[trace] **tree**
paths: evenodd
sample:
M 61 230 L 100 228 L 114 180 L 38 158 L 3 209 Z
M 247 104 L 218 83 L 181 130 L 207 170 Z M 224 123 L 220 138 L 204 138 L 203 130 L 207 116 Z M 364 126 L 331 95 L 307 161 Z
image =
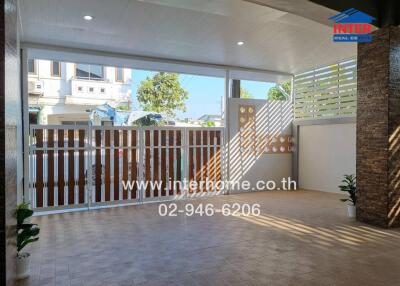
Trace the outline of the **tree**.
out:
M 240 89 L 240 98 L 246 99 L 250 99 L 254 98 L 252 94 L 246 89 L 242 87 Z
M 267 99 L 270 100 L 286 100 L 288 99 L 287 95 L 290 95 L 291 91 L 291 82 L 289 81 L 286 82 L 280 85 L 278 84 L 275 85 L 275 87 L 270 88 L 267 95 Z M 283 92 L 282 93 L 282 88 L 285 91 Z
M 188 92 L 181 87 L 178 74 L 174 73 L 158 72 L 152 78 L 148 77 L 140 83 L 137 93 L 137 98 L 144 111 L 150 111 L 160 113 L 164 113 L 171 116 L 175 116 L 175 111 L 179 110 L 186 111 L 186 107 L 185 102 L 188 98 Z
M 116 109 L 116 110 L 121 111 L 130 111 L 130 107 L 127 105 L 119 105 L 121 106 L 117 106 Z
M 151 115 L 147 115 L 149 116 L 145 116 L 137 120 L 132 123 L 133 126 L 161 126 L 165 125 L 165 122 Z
M 200 124 L 202 125 L 200 126 L 205 127 L 215 127 L 215 122 L 211 121 L 207 121 Z

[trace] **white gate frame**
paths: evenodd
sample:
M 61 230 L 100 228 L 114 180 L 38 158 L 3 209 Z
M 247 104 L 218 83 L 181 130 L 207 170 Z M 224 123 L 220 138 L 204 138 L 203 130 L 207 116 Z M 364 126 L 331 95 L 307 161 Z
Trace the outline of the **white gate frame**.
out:
M 224 170 L 226 162 L 225 137 L 225 127 L 213 127 L 209 128 L 197 127 L 176 127 L 172 126 L 158 127 L 138 127 L 116 126 L 94 126 L 90 125 L 86 126 L 64 125 L 31 125 L 29 135 L 29 178 L 28 182 L 29 196 L 29 200 L 32 204 L 32 208 L 44 213 L 58 211 L 69 211 L 73 210 L 105 208 L 115 206 L 138 204 L 212 196 L 226 193 L 226 190 L 207 192 L 201 192 L 194 194 L 189 194 L 187 189 L 182 188 L 180 194 L 146 198 L 144 189 L 138 189 L 137 198 L 132 200 L 124 200 L 101 202 L 95 202 L 95 186 L 94 186 L 92 169 L 95 165 L 96 149 L 105 150 L 104 146 L 98 147 L 95 145 L 94 136 L 96 130 L 100 130 L 103 132 L 107 130 L 136 130 L 137 137 L 136 147 L 137 157 L 137 181 L 145 181 L 145 149 L 150 148 L 153 155 L 154 149 L 162 150 L 162 148 L 168 148 L 166 154 L 166 158 L 170 151 L 169 138 L 166 138 L 166 146 L 161 146 L 161 136 L 159 136 L 159 145 L 155 146 L 153 140 L 151 139 L 149 147 L 145 147 L 145 135 L 146 131 L 150 131 L 151 137 L 154 135 L 154 131 L 174 131 L 174 145 L 172 146 L 176 161 L 176 150 L 181 149 L 181 182 L 185 181 L 189 182 L 189 147 L 195 146 L 201 148 L 207 147 L 207 158 L 210 157 L 210 150 L 213 148 L 215 155 L 217 146 L 220 148 L 221 159 L 219 163 L 221 168 L 221 180 L 226 181 L 226 170 Z M 47 206 L 47 187 L 46 183 L 47 169 L 47 152 L 52 149 L 55 154 L 54 168 L 57 169 L 58 156 L 57 152 L 61 149 L 64 151 L 64 182 L 68 182 L 68 158 L 65 152 L 71 150 L 66 140 L 61 148 L 55 143 L 53 148 L 48 147 L 47 140 L 44 131 L 43 147 L 37 148 L 33 135 L 36 129 L 49 130 L 54 130 L 55 134 L 54 141 L 58 140 L 57 130 L 62 129 L 64 133 L 68 130 L 85 130 L 84 148 L 85 167 L 85 204 L 76 204 L 76 192 L 74 203 L 60 206 Z M 36 151 L 43 151 L 43 176 L 44 180 L 43 195 L 43 207 L 39 209 L 36 206 L 36 188 L 34 184 L 36 183 Z M 205 146 L 202 139 L 200 145 L 197 146 L 194 135 L 193 142 L 194 146 L 189 145 L 189 131 L 200 131 L 203 138 L 203 131 L 220 131 L 220 144 L 216 145 L 216 141 L 212 143 L 209 137 Z M 181 131 L 181 145 L 177 145 L 176 137 L 177 131 Z M 74 137 L 74 152 L 81 150 L 76 142 Z M 174 166 L 174 181 L 176 178 L 177 171 L 177 166 Z M 121 147 L 121 141 L 118 149 L 131 148 L 130 146 Z M 69 186 L 64 186 L 64 194 L 66 194 Z M 153 157 L 151 156 L 150 163 L 153 169 Z M 112 143 L 109 150 L 115 150 Z M 54 181 L 56 181 L 56 176 L 57 172 L 54 172 Z M 55 194 L 58 186 L 54 185 Z M 76 164 L 78 156 L 74 155 Z M 204 163 L 203 151 L 201 157 Z M 167 175 L 169 171 L 169 166 L 167 165 Z M 55 201 L 57 196 L 53 196 Z M 122 169 L 118 172 L 122 173 Z M 210 171 L 206 171 L 208 175 Z

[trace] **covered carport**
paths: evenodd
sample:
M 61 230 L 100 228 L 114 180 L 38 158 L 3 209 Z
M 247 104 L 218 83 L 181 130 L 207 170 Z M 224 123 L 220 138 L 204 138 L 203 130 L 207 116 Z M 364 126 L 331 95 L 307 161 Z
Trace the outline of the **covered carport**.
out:
M 5 155 L 1 159 L 3 192 L 0 197 L 2 211 L 2 283 L 10 286 L 14 282 L 16 249 L 13 244 L 14 209 L 17 203 L 29 199 L 33 208 L 47 207 L 45 215 L 32 218 L 42 229 L 40 241 L 29 248 L 33 258 L 31 276 L 20 285 L 318 285 L 395 285 L 400 278 L 397 272 L 399 230 L 380 229 L 398 226 L 400 198 L 398 166 L 399 82 L 399 52 L 398 5 L 396 1 L 367 1 L 353 6 L 376 18 L 372 43 L 337 43 L 332 41 L 332 24 L 328 18 L 349 7 L 347 1 L 280 1 L 270 0 L 242 1 L 238 0 L 180 1 L 159 0 L 113 1 L 5 0 L 4 5 L 4 41 L 2 88 L 3 136 Z M 55 210 L 48 200 L 46 175 L 40 174 L 40 196 L 36 196 L 37 181 L 31 184 L 29 131 L 39 126 L 30 128 L 26 77 L 28 60 L 34 58 L 116 66 L 221 77 L 225 80 L 224 109 L 224 126 L 217 130 L 200 130 L 220 136 L 213 148 L 220 148 L 219 167 L 221 179 L 254 182 L 260 179 L 293 177 L 299 191 L 247 192 L 224 189 L 223 196 L 202 198 L 188 196 L 172 201 L 183 214 L 175 216 L 160 216 L 159 204 L 145 204 L 161 200 L 135 198 L 135 206 L 108 208 L 108 202 L 103 202 L 102 164 L 89 164 L 88 173 L 61 184 L 74 201 L 75 180 L 86 195 L 93 191 L 96 209 L 91 209 L 92 197 L 78 193 L 79 200 L 89 212 L 70 212 L 75 206 Z M 291 80 L 292 88 L 289 100 L 278 102 L 240 98 L 237 88 L 242 80 L 270 81 L 279 82 Z M 356 172 L 358 183 L 357 222 L 348 219 L 334 187 L 341 174 Z M 96 145 L 103 139 L 92 139 L 92 134 L 107 134 L 107 128 L 87 130 L 89 148 L 73 143 L 60 146 L 62 152 L 96 152 L 111 146 Z M 221 213 L 224 205 L 260 205 L 259 215 L 226 216 Z M 210 144 L 191 142 L 189 129 L 182 138 L 183 143 L 165 147 L 182 149 L 182 155 L 201 148 L 210 149 Z M 217 211 L 210 216 L 188 216 L 186 206 L 190 202 L 195 206 L 211 204 Z M 250 135 L 251 152 L 243 156 L 242 133 L 249 126 L 254 129 Z M 154 129 L 140 130 L 144 141 L 142 157 L 147 160 L 146 150 L 153 148 L 145 139 Z M 322 77 L 330 90 L 321 106 L 321 86 L 315 86 Z M 252 146 L 260 140 L 256 132 L 263 132 L 277 142 Z M 34 156 L 52 151 L 42 137 Z M 188 158 L 182 173 L 191 176 L 192 161 Z M 100 178 L 91 186 L 92 170 Z M 341 94 L 347 87 L 345 101 L 342 96 L 330 97 L 334 93 Z M 61 126 L 47 129 L 70 130 Z M 338 79 L 346 73 L 345 84 Z M 337 76 L 337 85 L 330 79 Z M 312 105 L 306 102 L 311 95 Z

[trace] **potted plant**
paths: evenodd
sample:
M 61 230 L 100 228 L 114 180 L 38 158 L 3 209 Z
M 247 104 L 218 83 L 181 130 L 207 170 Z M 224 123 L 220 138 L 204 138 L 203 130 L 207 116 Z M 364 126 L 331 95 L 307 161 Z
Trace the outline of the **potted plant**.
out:
M 344 198 L 340 200 L 343 202 L 348 202 L 347 209 L 348 207 L 348 216 L 354 218 L 356 215 L 356 204 L 357 200 L 356 191 L 356 176 L 354 175 L 344 175 L 344 179 L 342 181 L 343 185 L 338 186 L 342 192 L 344 192 L 348 193 L 349 198 Z
M 29 218 L 33 215 L 33 211 L 29 207 L 29 203 L 22 203 L 17 206 L 15 214 L 17 222 L 17 275 L 17 279 L 23 279 L 29 277 L 30 265 L 30 253 L 25 252 L 21 252 L 24 247 L 30 243 L 37 241 L 39 239 L 38 234 L 39 236 L 40 229 L 37 224 L 25 223 L 25 220 Z

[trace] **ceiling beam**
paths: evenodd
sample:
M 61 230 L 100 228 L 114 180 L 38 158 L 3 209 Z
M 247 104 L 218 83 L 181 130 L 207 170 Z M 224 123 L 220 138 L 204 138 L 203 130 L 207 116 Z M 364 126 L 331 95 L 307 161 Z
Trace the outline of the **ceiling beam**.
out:
M 328 18 L 336 14 L 336 11 L 324 6 L 318 5 L 308 0 L 253 0 L 243 0 L 243 1 L 252 3 L 274 9 L 284 12 L 290 13 L 301 17 L 306 18 L 327 26 L 331 26 L 331 22 Z
M 352 0 L 353 1 L 345 0 L 310 0 L 313 2 L 328 8 L 338 11 L 342 11 L 350 8 L 354 8 L 372 16 L 376 18 L 374 25 L 380 28 L 384 27 L 393 26 L 398 26 L 400 23 L 400 0 L 364 0 L 360 1 Z
M 268 7 L 300 16 L 328 26 L 332 25 L 331 21 L 327 19 L 340 11 L 343 11 L 350 8 L 354 8 L 376 18 L 376 20 L 373 24 L 378 28 L 392 26 L 400 26 L 400 0 L 295 0 L 242 0 L 245 1 Z

